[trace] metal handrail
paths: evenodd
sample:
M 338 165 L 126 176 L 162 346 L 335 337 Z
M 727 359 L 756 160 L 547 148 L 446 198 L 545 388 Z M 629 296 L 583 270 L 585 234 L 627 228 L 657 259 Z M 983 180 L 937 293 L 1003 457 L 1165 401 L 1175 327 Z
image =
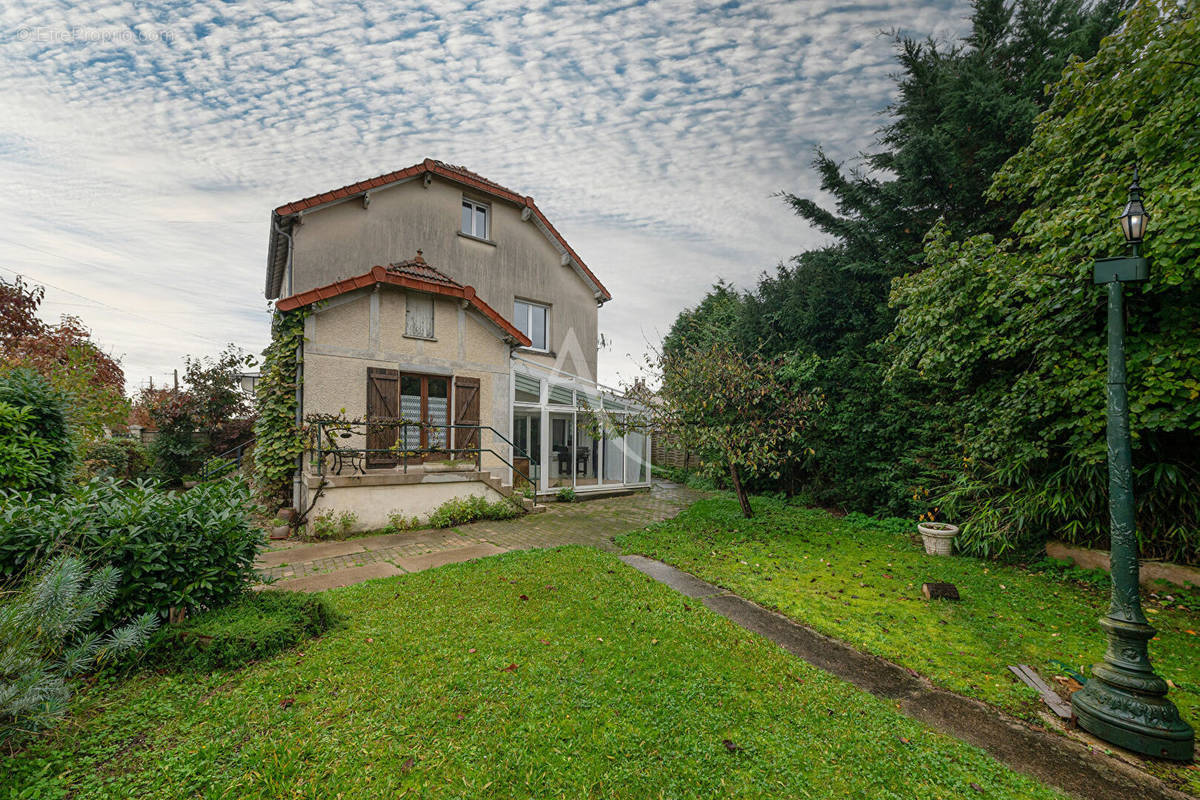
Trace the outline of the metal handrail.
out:
M 309 448 L 314 455 L 309 464 L 317 469 L 317 475 L 325 475 L 326 456 L 332 454 L 340 458 L 343 454 L 361 455 L 364 461 L 372 454 L 385 454 L 397 456 L 404 472 L 408 471 L 409 457 L 431 454 L 449 454 L 466 453 L 475 455 L 476 469 L 481 470 L 481 455 L 489 452 L 532 486 L 533 482 L 529 474 L 519 468 L 503 454 L 490 447 L 463 448 L 447 447 L 409 447 L 403 444 L 408 438 L 410 428 L 421 430 L 445 430 L 448 441 L 455 430 L 470 430 L 478 433 L 478 442 L 482 445 L 482 432 L 487 430 L 511 448 L 515 459 L 517 452 L 536 467 L 539 463 L 524 450 L 490 425 L 438 424 L 425 422 L 393 421 L 370 421 L 315 420 L 315 448 Z M 355 433 L 354 428 L 366 429 L 359 435 L 369 436 L 372 428 L 395 428 L 397 444 L 387 448 L 339 447 L 333 437 L 340 431 L 347 438 Z M 365 473 L 367 467 L 354 464 L 355 468 Z
M 211 472 L 208 466 L 209 463 L 216 460 L 230 460 L 231 455 L 236 469 L 241 468 L 246 449 L 255 443 L 257 437 L 251 437 L 250 439 L 216 456 L 209 457 L 202 466 L 198 476 L 201 481 L 208 480 Z

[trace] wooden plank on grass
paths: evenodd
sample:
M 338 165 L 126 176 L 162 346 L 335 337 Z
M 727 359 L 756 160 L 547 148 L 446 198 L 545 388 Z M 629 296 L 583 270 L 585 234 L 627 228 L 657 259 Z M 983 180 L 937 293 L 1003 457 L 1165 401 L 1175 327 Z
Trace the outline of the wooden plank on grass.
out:
M 1021 681 L 1037 691 L 1043 700 L 1055 714 L 1064 719 L 1071 719 L 1072 713 L 1070 705 L 1048 686 L 1029 665 L 1020 664 L 1018 665 L 1009 665 L 1008 669 Z

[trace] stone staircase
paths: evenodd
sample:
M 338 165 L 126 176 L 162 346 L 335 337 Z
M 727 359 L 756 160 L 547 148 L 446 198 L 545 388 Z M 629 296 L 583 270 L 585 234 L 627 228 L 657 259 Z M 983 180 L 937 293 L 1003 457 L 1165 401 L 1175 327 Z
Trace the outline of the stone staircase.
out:
M 514 490 L 511 484 L 503 481 L 502 476 L 490 471 L 478 473 L 479 479 L 498 493 L 505 497 L 513 499 L 528 513 L 541 513 L 546 510 L 545 506 L 536 503 L 534 499 L 528 498 Z

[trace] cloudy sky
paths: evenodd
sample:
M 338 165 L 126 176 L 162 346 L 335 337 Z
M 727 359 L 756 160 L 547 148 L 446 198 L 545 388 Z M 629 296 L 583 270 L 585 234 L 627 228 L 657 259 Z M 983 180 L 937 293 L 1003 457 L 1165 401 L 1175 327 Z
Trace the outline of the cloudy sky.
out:
M 292 200 L 432 158 L 463 165 L 532 197 L 615 296 L 601 312 L 600 329 L 613 344 L 600 355 L 601 378 L 612 383 L 631 374 L 631 358 L 659 340 L 679 310 L 695 303 L 719 276 L 747 287 L 761 271 L 821 241 L 773 195 L 782 189 L 816 197 L 810 162 L 817 143 L 840 159 L 868 148 L 892 95 L 893 50 L 887 31 L 951 39 L 966 28 L 967 0 L 764 0 L 750 3 L 616 0 L 581 2 L 319 2 L 284 0 L 257 2 L 28 2 L 9 0 L 0 7 L 0 257 L 0 276 L 20 274 L 47 287 L 46 317 L 78 314 L 125 366 L 129 390 L 166 379 L 186 354 L 214 354 L 227 341 L 259 353 L 269 337 L 263 292 L 269 209 Z

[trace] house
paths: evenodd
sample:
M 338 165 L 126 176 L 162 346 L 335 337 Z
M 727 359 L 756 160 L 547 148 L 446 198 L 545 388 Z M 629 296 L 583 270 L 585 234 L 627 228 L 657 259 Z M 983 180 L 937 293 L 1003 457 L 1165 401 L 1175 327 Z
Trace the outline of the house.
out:
M 623 436 L 610 424 L 628 410 L 620 397 L 596 383 L 598 308 L 612 296 L 531 199 L 465 169 L 428 159 L 420 164 L 277 207 L 272 214 L 265 293 L 281 312 L 308 308 L 302 357 L 301 412 L 317 432 L 317 444 L 298 473 L 294 501 L 305 508 L 321 486 L 316 509 L 353 509 L 361 527 L 381 527 L 391 513 L 422 517 L 449 498 L 472 493 L 494 499 L 526 486 L 545 496 L 566 485 L 582 492 L 649 486 L 648 438 L 636 432 Z

